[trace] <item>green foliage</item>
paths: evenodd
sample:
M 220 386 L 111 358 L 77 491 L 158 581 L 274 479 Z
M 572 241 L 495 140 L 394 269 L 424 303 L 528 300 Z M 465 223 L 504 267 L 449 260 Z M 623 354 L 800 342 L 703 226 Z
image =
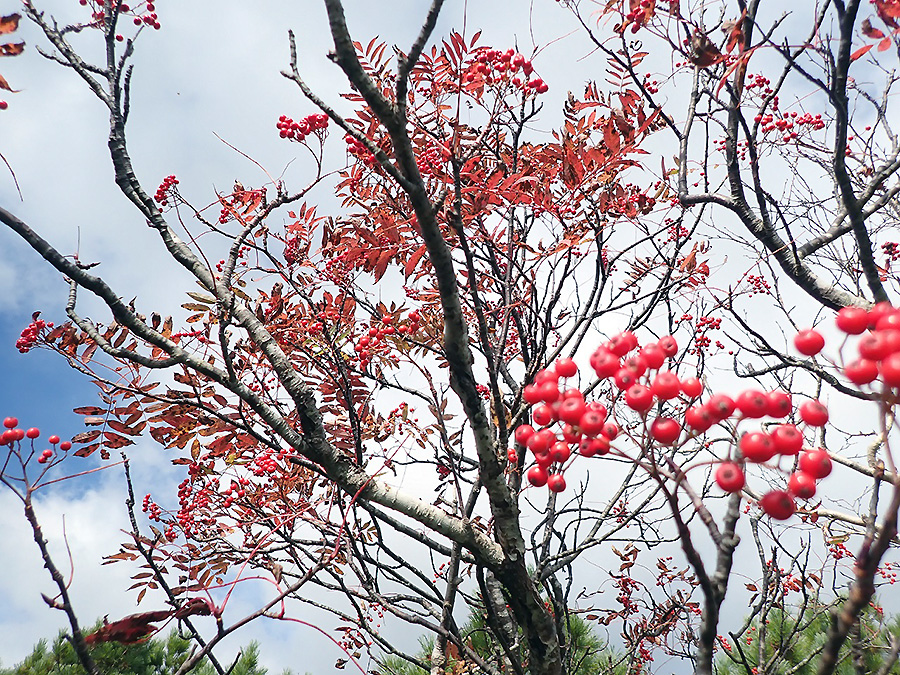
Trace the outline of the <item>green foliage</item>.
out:
M 564 672 L 574 675 L 640 675 L 643 671 L 629 670 L 628 662 L 620 657 L 595 633 L 587 622 L 576 614 L 570 614 L 566 625 L 567 643 L 570 647 Z M 468 621 L 461 629 L 462 638 L 480 656 L 488 662 L 495 662 L 502 652 L 501 646 L 495 644 L 492 634 L 486 629 L 483 617 L 478 613 L 473 612 Z M 398 656 L 388 656 L 382 659 L 382 665 L 376 672 L 380 675 L 429 675 L 427 671 Z M 424 663 L 429 663 L 434 645 L 434 637 L 421 637 L 420 648 L 414 657 Z M 478 673 L 478 669 L 461 671 L 461 662 L 451 658 L 446 669 L 448 675 L 459 672 Z
M 188 656 L 191 644 L 189 640 L 180 637 L 174 629 L 166 638 L 155 638 L 142 643 L 127 645 L 111 642 L 101 643 L 89 648 L 101 673 L 111 675 L 168 675 L 175 673 Z M 31 654 L 21 663 L 11 668 L 0 668 L 0 675 L 84 675 L 85 671 L 81 665 L 70 642 L 62 630 L 50 646 L 47 640 L 40 640 L 35 646 Z M 241 655 L 232 671 L 231 675 L 266 675 L 267 670 L 258 665 L 258 644 L 252 643 L 242 650 Z M 190 672 L 199 675 L 215 675 L 215 671 L 209 661 L 205 659 Z M 100 627 L 98 622 L 92 630 Z
M 718 658 L 716 672 L 720 675 L 816 675 L 818 664 L 818 656 L 822 651 L 832 618 L 827 606 L 811 605 L 802 613 L 796 608 L 787 610 L 775 608 L 768 613 L 762 628 L 758 620 L 754 620 L 738 644 L 729 640 L 729 649 Z M 879 672 L 890 649 L 892 637 L 900 638 L 900 617 L 887 619 L 871 607 L 862 616 L 859 626 L 851 630 L 849 640 L 842 648 L 836 675 L 854 675 Z M 893 675 L 900 675 L 900 666 L 896 662 L 888 672 Z

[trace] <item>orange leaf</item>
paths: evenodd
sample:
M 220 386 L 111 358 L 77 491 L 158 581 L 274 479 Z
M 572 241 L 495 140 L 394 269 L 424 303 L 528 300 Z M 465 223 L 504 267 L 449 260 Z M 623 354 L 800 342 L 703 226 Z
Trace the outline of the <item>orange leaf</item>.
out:
M 3 89 L 12 92 L 17 92 L 17 90 L 12 89 L 8 82 L 4 77 L 0 76 L 0 89 Z
M 0 56 L 15 56 L 20 54 L 24 51 L 25 44 L 23 41 L 18 43 L 8 43 L 0 45 Z
M 19 13 L 15 13 L 7 16 L 0 17 L 0 34 L 7 34 L 15 31 L 18 27 L 19 21 L 21 17 Z

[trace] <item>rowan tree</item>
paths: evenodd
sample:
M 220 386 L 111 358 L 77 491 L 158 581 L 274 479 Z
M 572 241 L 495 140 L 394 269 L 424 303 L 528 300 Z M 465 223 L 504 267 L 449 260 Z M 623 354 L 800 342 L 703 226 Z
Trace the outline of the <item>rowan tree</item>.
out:
M 56 60 L 79 76 L 109 111 L 109 149 L 117 185 L 171 260 L 195 279 L 180 313 L 143 307 L 96 274 L 94 263 L 62 252 L 6 209 L 0 219 L 68 281 L 67 321 L 51 325 L 36 314 L 18 347 L 56 350 L 97 382 L 102 403 L 77 408 L 91 429 L 73 439 L 75 449 L 34 455 L 14 420 L 0 441 L 10 448 L 3 481 L 28 502 L 47 474 L 96 453 L 104 462 L 145 434 L 176 454 L 186 473 L 176 495 L 145 495 L 140 518 L 129 477 L 132 536 L 109 560 L 137 563 L 138 601 L 162 593 L 170 608 L 124 617 L 84 637 L 64 589 L 49 603 L 69 613 L 76 651 L 91 673 L 90 643 L 144 639 L 160 620 L 186 621 L 200 647 L 179 669 L 185 672 L 248 621 L 264 617 L 303 624 L 303 605 L 334 617 L 316 628 L 343 648 L 340 668 L 396 657 L 429 671 L 544 674 L 576 672 L 570 627 L 583 620 L 605 627 L 623 655 L 607 668 L 641 673 L 662 655 L 690 660 L 695 673 L 713 673 L 715 651 L 793 603 L 799 620 L 834 602 L 828 637 L 817 649 L 818 672 L 830 673 L 879 583 L 895 580 L 886 554 L 897 538 L 898 479 L 889 440 L 900 372 L 897 311 L 893 307 L 898 147 L 889 117 L 900 3 L 876 0 L 869 19 L 858 2 L 824 1 L 810 17 L 765 2 L 560 2 L 559 13 L 577 18 L 595 51 L 596 77 L 561 101 L 561 125 L 541 134 L 553 90 L 541 75 L 541 57 L 463 30 L 434 34 L 443 2 L 432 2 L 409 48 L 351 34 L 340 0 L 325 0 L 335 64 L 347 81 L 342 103 L 328 100 L 306 85 L 292 32 L 285 39 L 286 78 L 297 86 L 299 110 L 272 121 L 273 142 L 293 143 L 309 169 L 305 187 L 244 179 L 197 202 L 175 174 L 147 184 L 125 135 L 133 81 L 128 60 L 161 23 L 154 4 L 87 1 L 83 23 L 61 27 L 34 1 L 23 12 L 42 29 Z M 382 620 L 406 623 L 435 636 L 428 663 L 385 636 Z M 231 617 L 227 602 L 238 583 L 268 582 L 272 599 L 251 616 Z M 819 399 L 877 409 L 882 428 L 866 428 L 832 413 Z M 821 487 L 833 467 L 868 483 L 846 497 Z M 102 300 L 113 316 L 104 324 L 81 315 L 77 302 L 84 291 Z M 458 622 L 476 612 L 494 652 L 479 651 Z M 753 584 L 733 583 L 736 549 L 759 561 Z M 742 627 L 725 627 L 723 604 L 726 592 L 751 613 Z M 91 39 L 102 42 L 106 60 L 91 63 L 78 48 Z M 599 551 L 618 562 L 599 579 L 589 565 Z M 726 395 L 734 375 L 754 382 Z M 884 664 L 890 669 L 900 644 L 895 638 Z M 214 631 L 193 628 L 209 615 Z

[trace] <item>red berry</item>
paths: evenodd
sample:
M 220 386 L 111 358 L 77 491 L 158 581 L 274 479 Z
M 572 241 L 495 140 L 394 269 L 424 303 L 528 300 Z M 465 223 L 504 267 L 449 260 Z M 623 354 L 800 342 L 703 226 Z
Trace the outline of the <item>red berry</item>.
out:
M 722 394 L 714 394 L 704 406 L 715 421 L 721 421 L 731 416 L 735 409 L 735 402 L 729 396 Z
M 548 382 L 558 383 L 559 375 L 553 368 L 546 368 L 537 372 L 534 380 L 536 384 L 541 385 Z
M 52 435 L 48 438 L 48 442 L 54 445 L 59 443 L 61 438 L 57 435 Z
M 703 384 L 698 378 L 692 377 L 681 381 L 681 388 L 683 393 L 688 397 L 692 399 L 698 398 L 703 393 Z
M 800 405 L 799 412 L 802 420 L 807 424 L 811 426 L 820 427 L 825 425 L 830 417 L 827 409 L 822 403 L 817 400 L 809 400 Z
M 11 429 L 17 427 L 18 423 L 18 419 L 14 417 L 8 417 L 4 419 L 4 425 L 7 429 Z
M 573 377 L 577 373 L 578 369 L 577 364 L 570 358 L 558 358 L 555 365 L 556 372 L 563 378 Z
M 25 433 L 26 437 L 33 440 L 40 436 L 40 432 L 38 428 L 29 428 Z
M 665 354 L 658 344 L 652 344 L 652 343 L 645 346 L 640 350 L 639 354 L 646 362 L 648 367 L 652 369 L 657 369 L 661 367 L 665 361 L 666 356 Z
M 6 110 L 8 107 L 8 102 L 7 102 L 4 100 L 0 100 L 0 110 Z
M 768 414 L 768 399 L 765 393 L 757 390 L 746 390 L 739 395 L 735 401 L 736 408 L 747 418 L 755 419 L 763 417 Z
M 687 426 L 696 431 L 701 433 L 711 428 L 715 421 L 709 411 L 704 406 L 695 406 L 688 409 L 685 413 L 685 422 Z
M 549 380 L 542 383 L 539 388 L 540 388 L 541 400 L 542 400 L 550 404 L 560 398 L 560 394 L 558 382 L 554 380 Z
M 801 454 L 799 460 L 799 469 L 817 479 L 825 478 L 832 472 L 832 462 L 827 452 L 821 448 Z
M 527 443 L 527 448 L 535 454 L 539 454 L 548 452 L 551 445 L 557 439 L 554 433 L 548 429 L 542 429 L 531 436 Z
M 813 329 L 799 331 L 794 338 L 794 345 L 799 352 L 807 356 L 813 356 L 817 354 L 824 348 L 825 342 L 824 337 L 817 331 Z
M 868 327 L 874 329 L 881 318 L 886 315 L 893 312 L 894 310 L 893 306 L 888 302 L 880 302 L 868 311 L 867 315 L 868 323 Z
M 878 367 L 876 362 L 866 359 L 861 358 L 849 364 L 844 367 L 844 373 L 851 382 L 857 385 L 869 384 L 877 378 L 878 374 Z
M 633 385 L 626 391 L 624 396 L 626 404 L 632 409 L 639 412 L 646 412 L 652 407 L 654 400 L 651 390 L 643 384 L 638 383 Z
M 900 352 L 895 352 L 885 357 L 878 368 L 884 382 L 891 387 L 896 387 L 900 386 Z
M 518 425 L 515 431 L 514 435 L 516 442 L 522 445 L 528 444 L 529 439 L 535 434 L 535 429 L 529 424 Z
M 668 400 L 677 397 L 681 390 L 681 383 L 676 374 L 670 371 L 660 371 L 654 379 L 651 386 L 651 390 L 654 395 L 661 399 Z
M 858 335 L 863 333 L 867 329 L 869 322 L 868 311 L 859 307 L 844 307 L 837 313 L 836 320 L 836 324 L 839 329 L 845 333 L 852 335 Z
M 603 346 L 595 351 L 591 358 L 591 365 L 599 378 L 603 379 L 614 375 L 621 369 L 621 365 L 617 356 Z
M 533 411 L 532 416 L 534 423 L 540 426 L 548 426 L 553 420 L 554 416 L 552 408 L 545 404 L 539 406 Z
M 792 400 L 790 394 L 784 391 L 773 391 L 766 394 L 767 402 L 767 413 L 770 417 L 777 418 L 782 418 L 786 417 L 791 413 L 792 407 Z
M 885 333 L 871 333 L 861 337 L 857 345 L 859 353 L 862 358 L 875 361 L 879 361 L 891 353 L 891 347 Z
M 716 471 L 715 478 L 717 484 L 724 492 L 733 493 L 741 490 L 745 483 L 745 476 L 743 471 L 739 465 L 733 462 L 723 462 Z
M 782 455 L 789 456 L 793 456 L 798 454 L 802 448 L 804 439 L 803 435 L 795 425 L 791 424 L 784 424 L 776 427 L 770 431 L 770 435 L 775 447 L 776 452 Z
M 678 439 L 681 433 L 681 426 L 676 420 L 666 417 L 662 417 L 654 420 L 650 426 L 650 433 L 653 438 L 660 443 L 667 445 L 673 445 Z
M 544 452 L 535 453 L 535 460 L 537 465 L 547 470 L 553 462 L 549 451 L 542 451 Z
M 636 347 L 638 343 L 635 335 L 630 331 L 624 331 L 610 339 L 607 348 L 615 355 L 620 357 L 626 354 Z
M 571 449 L 568 443 L 562 441 L 558 441 L 552 445 L 549 452 L 551 458 L 553 462 L 562 463 L 567 462 L 571 455 Z
M 593 438 L 586 437 L 582 438 L 579 444 L 579 454 L 585 457 L 591 457 L 595 455 L 604 455 L 608 453 L 610 448 L 610 441 L 605 435 L 599 435 Z
M 768 461 L 774 456 L 776 449 L 771 437 L 763 432 L 756 431 L 744 434 L 740 439 L 739 446 L 742 454 L 748 461 L 759 463 Z
M 548 488 L 551 492 L 560 493 L 566 489 L 566 482 L 562 474 L 554 474 L 549 477 L 547 483 Z
M 528 403 L 533 405 L 540 402 L 542 399 L 540 386 L 533 384 L 529 384 L 524 387 L 522 394 L 524 400 Z
M 11 445 L 15 440 L 15 436 L 11 430 L 5 430 L 0 436 L 0 446 Z
M 622 364 L 622 369 L 632 373 L 635 378 L 641 377 L 646 371 L 648 367 L 646 359 L 639 354 L 634 354 L 634 355 L 627 357 Z
M 576 425 L 580 423 L 581 419 L 586 411 L 586 405 L 579 391 L 579 397 L 564 398 L 559 407 L 559 419 L 564 422 L 569 424 Z
M 900 328 L 900 314 L 897 310 L 893 310 L 887 313 L 886 313 L 878 319 L 875 325 L 875 330 L 879 331 L 883 331 Z
M 814 477 L 803 471 L 792 473 L 788 482 L 788 491 L 793 495 L 802 499 L 808 499 L 814 496 L 816 492 L 816 481 Z
M 595 410 L 587 410 L 582 416 L 578 424 L 582 432 L 588 436 L 595 436 L 601 433 L 607 416 Z
M 786 491 L 776 490 L 766 494 L 761 498 L 759 503 L 764 512 L 771 517 L 777 520 L 785 520 L 789 518 L 794 514 L 796 507 L 794 500 Z
M 626 390 L 636 383 L 638 378 L 632 371 L 626 368 L 621 368 L 615 375 L 613 380 L 616 387 L 621 390 Z
M 660 348 L 667 357 L 674 357 L 678 350 L 677 342 L 673 336 L 669 335 L 661 338 L 657 343 Z
M 516 464 L 518 460 L 518 456 L 516 450 L 512 448 L 508 448 L 507 453 L 508 461 L 512 464 Z
M 579 443 L 582 438 L 582 432 L 576 428 L 578 425 L 565 424 L 562 431 L 562 435 L 564 440 L 569 443 Z
M 619 432 L 619 427 L 615 423 L 609 422 L 604 425 L 602 432 L 602 435 L 609 440 L 614 440 L 618 436 Z
M 547 470 L 540 466 L 532 466 L 527 473 L 527 478 L 530 484 L 536 487 L 542 487 L 547 484 L 549 476 Z
M 11 430 L 15 437 L 15 440 L 20 441 L 25 437 L 25 430 L 19 428 L 18 428 Z

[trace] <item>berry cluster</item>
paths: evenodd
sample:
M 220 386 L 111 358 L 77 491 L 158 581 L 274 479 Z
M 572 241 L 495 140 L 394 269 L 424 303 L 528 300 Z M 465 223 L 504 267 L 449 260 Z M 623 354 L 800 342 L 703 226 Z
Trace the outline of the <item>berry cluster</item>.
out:
M 142 511 L 148 514 L 149 519 L 152 521 L 159 522 L 162 516 L 162 511 L 158 504 L 152 501 L 151 495 L 148 492 L 142 500 Z
M 174 196 L 174 188 L 180 183 L 174 175 L 169 175 L 163 179 L 162 183 L 158 187 L 154 197 L 155 201 L 162 207 L 167 206 L 169 198 Z M 161 207 L 159 211 L 163 211 Z
M 293 141 L 300 142 L 304 141 L 307 136 L 312 133 L 326 130 L 328 125 L 328 119 L 327 115 L 321 114 L 312 114 L 297 122 L 284 115 L 280 116 L 276 126 L 279 131 L 280 137 Z
M 123 3 L 119 6 L 119 15 L 132 15 L 134 25 L 139 27 L 145 25 L 160 30 L 159 18 L 155 11 L 155 4 L 151 2 L 141 2 L 133 9 L 129 4 Z M 92 15 L 92 21 L 95 26 L 103 26 L 106 18 L 106 5 L 114 5 L 117 0 L 79 0 L 80 6 L 86 6 L 90 4 L 93 10 Z M 116 41 L 124 41 L 123 35 L 115 35 Z
M 802 130 L 818 131 L 825 128 L 825 123 L 820 114 L 813 115 L 809 113 L 799 114 L 795 111 L 783 113 L 780 117 L 769 114 L 755 116 L 754 121 L 762 125 L 760 128 L 763 133 L 776 132 L 782 135 L 781 139 L 785 142 L 797 139 Z M 796 126 L 800 131 L 795 130 Z
M 284 461 L 288 454 L 287 450 L 282 449 L 277 453 L 273 453 L 269 451 L 264 452 L 254 458 L 253 463 L 256 465 L 253 470 L 254 475 L 259 476 L 276 473 L 281 467 L 279 463 Z
M 533 64 L 525 56 L 510 49 L 505 51 L 486 49 L 479 51 L 464 76 L 465 81 L 472 83 L 479 81 L 489 84 L 496 82 L 508 81 L 514 86 L 523 90 L 526 95 L 531 93 L 542 94 L 549 90 L 549 86 L 540 78 L 529 79 L 534 71 Z M 516 75 L 521 70 L 523 77 Z
M 626 330 L 595 350 L 590 359 L 590 365 L 601 380 L 610 380 L 627 408 L 639 414 L 643 422 L 644 438 L 665 447 L 679 446 L 734 416 L 739 421 L 765 418 L 784 419 L 794 412 L 790 394 L 783 391 L 763 392 L 749 388 L 734 398 L 721 393 L 712 394 L 703 404 L 698 401 L 704 391 L 703 383 L 695 377 L 681 378 L 663 365 L 678 353 L 675 337 L 667 336 L 641 347 L 634 333 Z M 607 420 L 608 409 L 599 402 L 586 402 L 580 389 L 562 389 L 560 381 L 577 375 L 578 367 L 571 359 L 560 358 L 554 366 L 537 373 L 534 382 L 523 389 L 523 400 L 533 405 L 532 420 L 540 429 L 528 424 L 519 425 L 514 432 L 515 441 L 533 453 L 535 463 L 526 474 L 529 482 L 536 487 L 547 485 L 552 492 L 562 492 L 566 486 L 563 475 L 566 464 L 575 452 L 586 457 L 608 454 L 619 431 L 619 427 Z M 783 423 L 766 432 L 752 431 L 741 436 L 738 446 L 740 455 L 721 464 L 716 472 L 716 481 L 723 490 L 734 493 L 743 489 L 745 482 L 743 461 L 763 464 L 777 456 L 797 456 L 803 448 L 804 435 L 796 425 Z M 831 462 L 826 450 L 805 451 L 799 458 L 800 469 L 789 478 L 787 491 L 776 489 L 763 496 L 759 504 L 767 514 L 778 519 L 789 518 L 796 509 L 794 497 L 809 499 L 815 494 L 816 481 L 830 474 Z M 825 426 L 829 412 L 819 401 L 809 400 L 800 405 L 797 411 L 803 423 L 811 427 Z M 650 410 L 664 406 L 681 412 L 650 417 Z M 508 458 L 511 463 L 518 463 L 518 452 L 510 448 Z M 801 334 L 797 339 L 810 351 L 809 338 Z
M 380 326 L 374 325 L 355 342 L 354 351 L 359 361 L 360 368 L 364 370 L 369 366 L 374 353 L 387 350 L 388 346 L 385 342 L 385 337 L 397 334 L 408 337 L 412 337 L 419 331 L 421 316 L 418 310 L 414 310 L 409 313 L 406 321 L 400 321 L 396 326 L 392 325 L 392 319 L 387 316 L 383 317 Z
M 27 438 L 32 441 L 36 440 L 40 435 L 40 430 L 34 427 L 24 430 L 18 427 L 19 420 L 14 417 L 6 417 L 3 422 L 5 429 L 0 435 L 0 446 L 13 446 L 15 443 L 20 442 Z M 60 437 L 57 435 L 51 435 L 48 439 L 49 443 L 54 446 L 58 445 L 61 451 L 66 452 L 71 449 L 72 445 L 69 441 L 60 442 Z M 37 463 L 44 464 L 49 462 L 55 453 L 50 449 L 46 449 L 38 456 Z
M 371 153 L 365 145 L 349 134 L 344 137 L 344 139 L 347 144 L 349 153 L 360 160 L 366 165 L 373 168 L 378 162 L 374 155 Z
M 20 353 L 27 353 L 36 345 L 45 329 L 49 328 L 53 328 L 53 322 L 46 322 L 39 318 L 35 317 L 32 321 L 21 333 L 16 342 L 16 347 Z
M 900 310 L 887 303 L 880 303 L 868 310 L 857 307 L 844 307 L 837 313 L 836 322 L 837 328 L 849 336 L 860 336 L 856 344 L 857 358 L 842 366 L 843 374 L 856 386 L 870 385 L 879 380 L 884 386 L 884 397 L 889 398 L 895 395 L 894 389 L 900 388 Z M 824 338 L 816 329 L 799 332 L 794 341 L 795 346 L 803 355 L 814 356 L 820 353 L 825 344 Z
M 420 174 L 426 177 L 432 176 L 443 167 L 450 156 L 449 151 L 443 146 L 431 145 L 417 157 L 417 166 Z
M 637 33 L 641 28 L 653 16 L 654 12 L 655 0 L 642 0 L 638 3 L 631 2 L 633 9 L 625 15 L 625 20 L 622 26 L 624 27 L 630 25 L 630 29 L 632 33 Z

